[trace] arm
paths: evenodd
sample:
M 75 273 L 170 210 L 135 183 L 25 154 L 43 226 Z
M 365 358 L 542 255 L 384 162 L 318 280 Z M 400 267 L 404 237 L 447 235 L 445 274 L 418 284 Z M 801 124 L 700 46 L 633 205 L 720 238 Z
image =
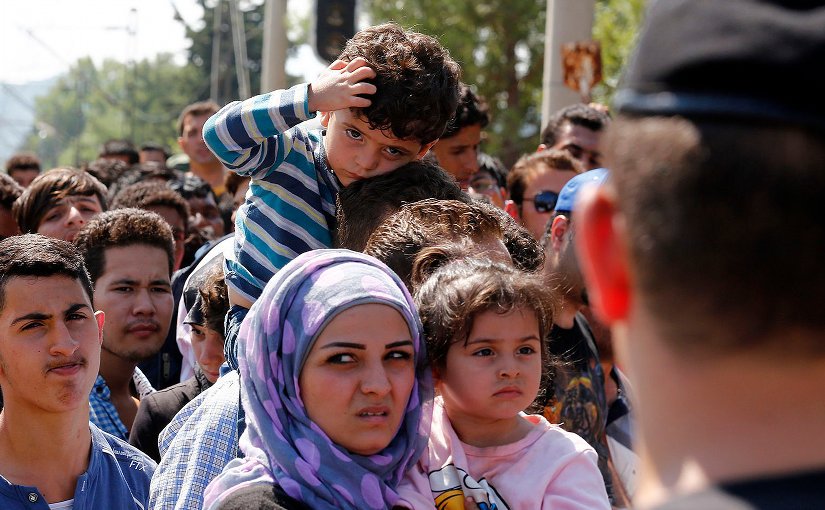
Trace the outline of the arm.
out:
M 375 93 L 375 86 L 362 81 L 376 76 L 363 59 L 359 58 L 347 63 L 335 61 L 311 83 L 298 85 L 287 90 L 280 90 L 228 104 L 206 122 L 203 129 L 203 135 L 207 146 L 225 166 L 241 175 L 248 175 L 254 178 L 260 178 L 282 163 L 294 144 L 301 142 L 300 133 L 290 128 L 314 116 L 315 111 L 331 111 L 353 107 L 364 107 L 370 104 L 369 100 L 358 95 Z

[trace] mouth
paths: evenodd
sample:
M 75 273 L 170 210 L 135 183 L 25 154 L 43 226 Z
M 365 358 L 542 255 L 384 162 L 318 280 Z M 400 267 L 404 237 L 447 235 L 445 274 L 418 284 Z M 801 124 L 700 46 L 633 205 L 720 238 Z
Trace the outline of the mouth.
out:
M 158 332 L 160 328 L 157 323 L 151 322 L 153 323 L 138 323 L 128 326 L 126 331 L 131 334 L 142 337 L 149 336 Z
M 68 361 L 63 361 L 50 364 L 47 368 L 46 372 L 62 376 L 70 376 L 75 374 L 81 370 L 86 364 L 85 360 L 70 360 Z
M 495 392 L 494 396 L 498 397 L 507 398 L 511 398 L 520 397 L 523 393 L 521 389 L 515 386 L 508 386 L 503 388 L 502 388 Z
M 389 418 L 390 411 L 388 407 L 384 406 L 373 406 L 371 407 L 363 408 L 358 411 L 356 415 L 357 417 L 370 423 L 382 423 Z

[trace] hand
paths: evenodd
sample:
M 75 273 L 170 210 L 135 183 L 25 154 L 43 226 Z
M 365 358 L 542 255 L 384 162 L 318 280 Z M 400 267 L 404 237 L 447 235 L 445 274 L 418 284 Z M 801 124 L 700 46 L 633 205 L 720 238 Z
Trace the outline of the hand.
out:
M 371 105 L 371 100 L 358 95 L 368 94 L 374 94 L 377 90 L 376 86 L 363 81 L 376 77 L 375 71 L 368 66 L 365 59 L 359 57 L 349 62 L 336 60 L 315 79 L 309 85 L 308 105 L 310 111 L 316 111 L 329 112 L 353 107 L 361 108 Z

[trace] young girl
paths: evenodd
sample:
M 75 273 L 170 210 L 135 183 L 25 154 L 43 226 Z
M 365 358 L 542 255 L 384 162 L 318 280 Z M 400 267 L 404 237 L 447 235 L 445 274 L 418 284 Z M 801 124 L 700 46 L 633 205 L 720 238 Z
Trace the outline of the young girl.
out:
M 205 491 L 204 510 L 244 510 L 250 508 L 276 510 L 389 509 L 403 504 L 396 489 L 404 474 L 425 450 L 432 395 L 432 383 L 419 322 L 413 302 L 399 278 L 375 258 L 345 250 L 316 250 L 299 255 L 272 278 L 242 324 L 239 339 L 241 395 L 247 427 L 239 442 L 245 458 L 232 461 Z
M 609 504 L 594 450 L 580 437 L 547 422 L 542 416 L 522 413 L 537 396 L 547 350 L 543 340 L 552 325 L 552 307 L 547 286 L 537 277 L 485 259 L 451 261 L 434 270 L 419 288 L 415 298 L 423 323 L 437 391 L 431 434 L 427 451 L 406 477 L 400 489 L 401 495 L 416 508 L 432 508 L 433 502 L 439 510 L 472 508 L 487 509 L 609 509 Z

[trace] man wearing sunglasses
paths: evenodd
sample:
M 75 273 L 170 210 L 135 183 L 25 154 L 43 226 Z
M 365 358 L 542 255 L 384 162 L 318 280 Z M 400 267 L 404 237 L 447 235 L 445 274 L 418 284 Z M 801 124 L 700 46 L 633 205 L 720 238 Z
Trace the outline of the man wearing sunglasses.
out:
M 540 152 L 522 156 L 513 167 L 507 177 L 507 188 L 510 195 L 506 210 L 540 242 L 547 223 L 551 217 L 561 190 L 568 181 L 583 171 L 581 164 L 565 152 L 558 150 L 546 150 Z

